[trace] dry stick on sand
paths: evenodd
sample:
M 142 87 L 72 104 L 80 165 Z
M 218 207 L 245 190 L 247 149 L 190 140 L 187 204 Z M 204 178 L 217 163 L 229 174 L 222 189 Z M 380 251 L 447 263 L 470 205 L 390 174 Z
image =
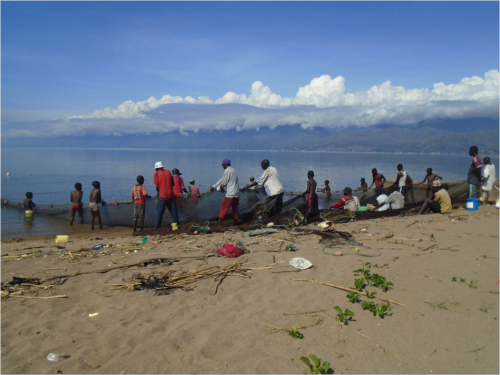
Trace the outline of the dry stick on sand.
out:
M 8 295 L 7 298 L 16 297 L 14 298 L 32 299 L 46 299 L 63 298 L 68 298 L 68 296 L 64 295 L 51 296 L 43 297 L 36 297 L 24 296 L 12 295 Z
M 356 293 L 361 295 L 365 295 L 366 297 L 366 293 L 357 291 L 352 289 L 334 285 L 313 280 L 303 279 L 298 279 L 290 278 L 291 280 L 296 281 L 302 281 L 316 283 L 323 285 L 333 287 L 342 290 Z M 406 305 L 387 299 L 375 296 L 374 298 L 375 298 L 398 305 L 402 306 L 407 307 Z
M 287 319 L 285 316 L 301 315 L 305 315 L 312 314 L 320 312 L 325 312 L 331 310 L 333 307 L 329 309 L 322 309 L 310 311 L 306 311 L 293 313 L 282 313 L 282 318 L 286 320 Z
M 73 274 L 69 274 L 56 276 L 52 276 L 44 278 L 39 282 L 43 283 L 50 280 L 63 278 L 76 276 L 85 274 L 98 273 L 106 273 L 113 270 L 123 268 L 127 268 L 139 265 L 148 262 L 156 260 L 173 260 L 194 259 L 203 260 L 209 257 L 214 255 L 210 255 L 200 256 L 174 257 L 158 257 L 152 258 L 135 263 L 131 263 L 118 266 L 114 267 L 111 267 L 99 270 L 93 271 L 77 272 Z
M 313 314 L 304 314 L 306 313 L 300 315 L 305 315 L 311 317 L 316 317 L 317 319 L 313 324 L 306 326 L 297 326 L 297 329 L 304 329 L 308 328 L 313 327 L 321 323 L 324 319 L 321 315 Z M 286 331 L 290 330 L 294 327 L 279 327 L 268 325 L 267 324 L 267 328 L 270 332 L 274 333 Z
M 432 245 L 421 251 L 426 251 L 436 246 L 437 246 L 437 244 L 433 244 L 435 245 Z
M 358 241 L 376 240 L 382 240 L 392 238 L 394 236 L 394 232 L 392 231 L 386 235 L 382 237 L 374 238 L 369 238 L 359 239 Z

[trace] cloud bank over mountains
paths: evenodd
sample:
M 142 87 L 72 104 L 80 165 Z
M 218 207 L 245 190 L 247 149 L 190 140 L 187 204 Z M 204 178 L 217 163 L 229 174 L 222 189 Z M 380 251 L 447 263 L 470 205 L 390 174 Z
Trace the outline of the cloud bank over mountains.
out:
M 477 76 L 463 78 L 458 84 L 434 83 L 433 88 L 407 89 L 401 86 L 393 86 L 390 80 L 364 91 L 353 93 L 346 92 L 345 78 L 341 76 L 335 78 L 325 75 L 313 79 L 310 84 L 299 88 L 295 97 L 281 97 L 259 81 L 253 82 L 249 95 L 230 92 L 215 100 L 205 96 L 196 98 L 165 95 L 159 99 L 153 97 L 141 102 L 126 101 L 114 109 L 108 108 L 96 110 L 91 116 L 77 116 L 47 121 L 3 121 L 2 137 L 28 137 L 79 135 L 112 135 L 161 133 L 179 131 L 185 135 L 189 131 L 235 129 L 239 130 L 256 129 L 266 126 L 273 127 L 299 124 L 304 128 L 351 126 L 368 126 L 385 123 L 402 125 L 439 117 L 456 118 L 482 117 L 499 118 L 499 70 L 490 70 L 484 74 L 484 78 Z

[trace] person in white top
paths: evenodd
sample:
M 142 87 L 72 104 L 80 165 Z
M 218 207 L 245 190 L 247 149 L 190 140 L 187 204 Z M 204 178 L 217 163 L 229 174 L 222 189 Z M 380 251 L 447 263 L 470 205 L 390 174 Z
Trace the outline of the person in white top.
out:
M 275 168 L 270 166 L 269 160 L 265 159 L 261 162 L 261 166 L 264 171 L 257 182 L 247 184 L 241 191 L 244 191 L 256 185 L 263 186 L 267 194 L 266 200 L 263 205 L 264 218 L 266 221 L 270 213 L 274 206 L 277 214 L 282 211 L 283 196 L 284 192 L 282 184 L 281 184 L 278 172 Z
M 482 179 L 482 195 L 480 199 L 481 202 L 488 202 L 489 197 L 489 193 L 493 188 L 495 181 L 496 171 L 495 166 L 491 163 L 491 159 L 488 157 L 483 158 Z
M 397 167 L 398 171 L 397 178 L 393 186 L 397 189 L 397 191 L 403 195 L 403 197 L 405 197 L 407 188 L 406 182 L 407 178 L 407 174 L 408 173 L 403 170 L 403 165 L 398 163 Z
M 222 221 L 230 207 L 232 208 L 234 221 L 234 225 L 237 225 L 238 214 L 239 198 L 239 192 L 238 177 L 235 169 L 231 167 L 231 163 L 229 159 L 224 159 L 222 163 L 222 167 L 224 168 L 224 174 L 222 178 L 215 184 L 209 189 L 213 191 L 219 187 L 221 192 L 224 192 L 224 188 L 226 187 L 226 195 L 221 205 L 219 216 L 219 226 L 222 226 Z

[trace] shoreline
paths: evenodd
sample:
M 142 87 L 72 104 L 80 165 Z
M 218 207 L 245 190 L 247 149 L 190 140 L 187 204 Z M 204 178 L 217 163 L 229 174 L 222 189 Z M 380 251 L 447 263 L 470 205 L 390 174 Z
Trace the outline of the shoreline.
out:
M 2 299 L 2 366 L 5 373 L 149 373 L 303 373 L 308 370 L 299 357 L 313 354 L 330 363 L 335 373 L 437 373 L 499 373 L 499 335 L 498 286 L 494 286 L 498 276 L 499 215 L 496 206 L 487 205 L 476 211 L 456 210 L 448 217 L 439 214 L 405 217 L 393 217 L 335 225 L 335 232 L 353 236 L 354 242 L 337 242 L 308 230 L 320 229 L 312 224 L 299 230 L 284 230 L 266 235 L 245 238 L 242 231 L 196 235 L 169 232 L 144 235 L 149 242 L 139 245 L 141 233 L 135 236 L 129 231 L 96 231 L 73 236 L 68 243 L 55 243 L 53 237 L 24 238 L 20 241 L 2 240 L 2 263 L 2 284 L 15 278 L 54 278 L 37 287 L 25 286 L 24 294 Z M 250 253 L 238 258 L 252 270 L 251 277 L 224 277 L 214 294 L 216 279 L 204 279 L 183 289 L 169 289 L 165 295 L 149 290 L 121 290 L 110 284 L 127 284 L 138 272 L 146 275 L 230 266 L 238 259 L 210 256 L 221 244 L 242 241 Z M 360 303 L 349 303 L 347 292 L 315 282 L 350 288 L 356 275 L 352 272 L 367 263 L 371 263 L 370 271 L 384 276 L 395 284 L 386 292 L 367 286 L 375 295 L 407 306 L 391 303 L 392 311 L 382 319 L 362 309 Z M 352 310 L 355 314 L 349 324 L 340 329 L 334 306 Z M 312 262 L 313 268 L 299 271 L 288 265 L 291 257 L 303 257 Z M 269 326 L 289 329 L 296 324 L 305 338 L 295 340 L 285 332 L 270 333 Z M 46 360 L 48 353 L 62 353 L 71 357 L 55 362 Z M 282 243 L 295 245 L 297 252 L 283 251 Z M 178 259 L 173 264 L 155 263 L 154 259 Z M 95 251 L 88 249 L 98 244 L 112 246 Z M 28 297 L 68 296 L 43 300 Z M 331 255 L 338 249 L 344 254 L 338 257 Z M 302 283 L 293 279 L 314 280 Z

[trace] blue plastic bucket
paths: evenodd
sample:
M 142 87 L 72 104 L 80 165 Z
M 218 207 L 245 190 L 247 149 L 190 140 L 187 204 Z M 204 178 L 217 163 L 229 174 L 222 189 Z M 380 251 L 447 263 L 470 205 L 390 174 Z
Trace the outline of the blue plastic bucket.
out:
M 478 210 L 479 206 L 479 199 L 477 198 L 468 198 L 466 202 L 466 209 L 470 211 L 473 211 Z

